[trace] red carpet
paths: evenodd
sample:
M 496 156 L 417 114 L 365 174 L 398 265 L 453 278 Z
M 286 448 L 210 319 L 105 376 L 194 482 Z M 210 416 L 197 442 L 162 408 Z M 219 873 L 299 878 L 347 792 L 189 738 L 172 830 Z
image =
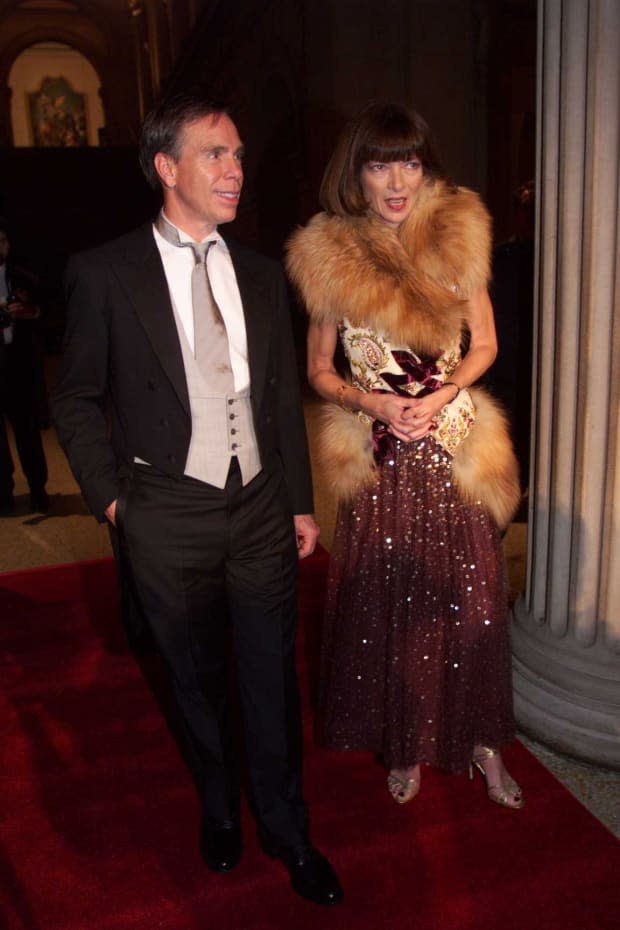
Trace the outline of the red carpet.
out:
M 327 557 L 321 552 L 303 565 L 300 658 L 307 724 L 306 794 L 310 803 L 314 840 L 329 854 L 341 874 L 346 901 L 333 911 L 300 901 L 290 889 L 282 867 L 259 853 L 250 816 L 244 811 L 246 850 L 241 865 L 230 876 L 214 876 L 203 866 L 196 849 L 198 807 L 193 788 L 157 704 L 133 658 L 126 651 L 118 625 L 115 581 L 111 562 L 103 561 L 0 575 L 0 790 L 1 794 L 0 865 L 4 926 L 10 930 L 308 930 L 350 927 L 359 930 L 595 930 L 617 927 L 620 908 L 620 844 L 518 743 L 506 754 L 511 770 L 524 788 L 528 804 L 522 812 L 507 811 L 487 802 L 481 782 L 424 771 L 422 794 L 409 806 L 401 809 L 388 797 L 383 773 L 369 754 L 331 754 L 313 745 L 308 695 L 314 660 Z

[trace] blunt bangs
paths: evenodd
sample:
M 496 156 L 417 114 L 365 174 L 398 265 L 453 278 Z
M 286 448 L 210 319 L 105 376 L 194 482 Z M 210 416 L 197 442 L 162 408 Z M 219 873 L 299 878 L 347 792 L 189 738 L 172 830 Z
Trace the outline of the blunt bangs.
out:
M 407 111 L 400 107 L 387 106 L 376 110 L 370 116 L 365 132 L 362 136 L 357 154 L 357 168 L 370 161 L 390 162 L 395 161 L 406 161 L 416 156 L 424 161 L 425 147 L 425 138 L 421 128 Z
M 423 143 L 416 144 L 406 141 L 395 140 L 391 142 L 386 140 L 378 141 L 369 140 L 360 149 L 358 155 L 360 166 L 370 161 L 383 162 L 408 161 L 415 157 L 423 160 Z

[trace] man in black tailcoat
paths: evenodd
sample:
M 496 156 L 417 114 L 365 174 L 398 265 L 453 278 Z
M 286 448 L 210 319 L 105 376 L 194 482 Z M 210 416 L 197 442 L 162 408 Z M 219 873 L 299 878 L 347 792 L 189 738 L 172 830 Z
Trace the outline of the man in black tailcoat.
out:
M 245 730 L 251 798 L 263 850 L 284 862 L 296 892 L 320 904 L 335 904 L 343 894 L 330 864 L 309 842 L 301 784 L 301 725 L 294 657 L 298 560 L 312 553 L 319 532 L 312 515 L 311 479 L 284 280 L 278 265 L 222 236 L 219 227 L 235 218 L 243 180 L 243 148 L 235 124 L 224 110 L 189 94 L 163 101 L 144 121 L 139 156 L 147 179 L 163 192 L 163 208 L 156 220 L 111 243 L 72 258 L 66 276 L 68 316 L 64 353 L 52 407 L 60 439 L 88 505 L 97 518 L 115 525 L 124 567 L 128 566 L 137 600 L 169 670 L 193 757 L 199 760 L 202 809 L 201 850 L 208 867 L 224 873 L 237 865 L 243 851 L 239 817 L 240 777 L 228 715 L 227 650 L 232 637 Z

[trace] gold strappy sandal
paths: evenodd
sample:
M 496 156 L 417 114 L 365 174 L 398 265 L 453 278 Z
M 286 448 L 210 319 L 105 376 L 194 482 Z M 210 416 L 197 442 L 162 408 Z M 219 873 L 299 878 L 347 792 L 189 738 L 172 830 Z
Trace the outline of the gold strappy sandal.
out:
M 412 800 L 417 794 L 420 788 L 420 775 L 416 778 L 411 777 L 407 778 L 392 771 L 387 778 L 388 789 L 391 795 L 397 803 L 404 804 Z
M 512 809 L 521 809 L 525 802 L 521 788 L 504 768 L 500 784 L 490 784 L 483 765 L 484 761 L 500 754 L 497 750 L 482 746 L 477 746 L 469 769 L 469 776 L 472 780 L 474 767 L 480 772 L 485 780 L 489 799 L 502 806 Z

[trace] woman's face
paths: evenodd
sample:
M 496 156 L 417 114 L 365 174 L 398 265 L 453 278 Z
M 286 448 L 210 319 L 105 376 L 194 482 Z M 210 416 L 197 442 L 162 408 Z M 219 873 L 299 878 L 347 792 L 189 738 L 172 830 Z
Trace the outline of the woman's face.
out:
M 371 161 L 364 164 L 361 171 L 360 180 L 362 190 L 371 210 L 385 222 L 394 228 L 398 228 L 410 213 L 414 206 L 418 191 L 423 182 L 423 164 L 416 156 L 410 160 L 387 162 Z

